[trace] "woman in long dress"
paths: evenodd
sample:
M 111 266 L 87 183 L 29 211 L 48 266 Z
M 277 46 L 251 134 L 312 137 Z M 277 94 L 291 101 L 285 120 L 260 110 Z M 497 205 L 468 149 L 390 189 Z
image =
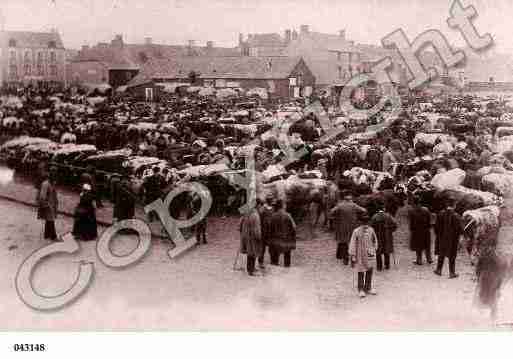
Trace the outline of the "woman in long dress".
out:
M 91 187 L 89 184 L 84 184 L 80 196 L 80 200 L 75 210 L 75 217 L 72 234 L 78 239 L 86 241 L 95 240 L 98 236 L 96 213 L 94 202 L 95 197 Z

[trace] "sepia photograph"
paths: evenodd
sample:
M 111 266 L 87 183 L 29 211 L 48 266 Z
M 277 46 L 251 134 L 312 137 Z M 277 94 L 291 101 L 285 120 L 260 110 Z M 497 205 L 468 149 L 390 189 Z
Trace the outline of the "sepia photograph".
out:
M 0 266 L 0 332 L 428 332 L 510 332 L 513 328 L 513 41 L 512 0 L 0 0 Z M 9 353 L 49 351 L 46 341 L 9 341 Z M 257 339 L 245 345 L 258 347 Z

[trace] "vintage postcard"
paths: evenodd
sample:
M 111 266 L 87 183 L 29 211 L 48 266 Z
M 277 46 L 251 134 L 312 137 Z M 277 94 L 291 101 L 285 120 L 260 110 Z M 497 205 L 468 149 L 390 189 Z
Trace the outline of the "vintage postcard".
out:
M 12 332 L 105 331 L 501 331 L 513 328 L 513 79 L 512 1 L 482 0 L 207 0 L 0 0 L 0 236 L 0 330 Z M 45 344 L 12 343 L 11 352 L 45 351 Z

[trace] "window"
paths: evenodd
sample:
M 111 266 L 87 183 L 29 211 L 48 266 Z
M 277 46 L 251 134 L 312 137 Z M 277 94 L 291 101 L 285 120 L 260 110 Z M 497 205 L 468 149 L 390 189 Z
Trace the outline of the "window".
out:
M 17 76 L 17 66 L 15 65 L 10 65 L 9 68 L 9 75 L 11 79 L 15 79 Z
M 54 64 L 57 62 L 56 56 L 56 53 L 53 51 L 51 51 L 50 54 L 50 61 L 53 65 Z
M 301 73 L 300 72 L 297 76 L 297 84 L 298 86 L 302 86 L 303 82 L 303 74 Z
M 9 62 L 10 65 L 16 65 L 16 51 L 10 51 Z
M 54 41 L 49 41 L 48 46 L 50 48 L 56 48 L 56 42 Z
M 30 76 L 31 74 L 31 59 L 30 52 L 28 51 L 26 51 L 24 57 L 24 72 L 26 76 Z
M 43 54 L 42 52 L 38 52 L 37 57 L 37 72 L 38 76 L 44 76 L 44 67 Z
M 338 66 L 338 78 L 342 79 L 340 78 L 344 77 L 342 75 L 342 67 L 340 66 Z
M 53 77 L 57 76 L 57 66 L 55 65 L 50 65 L 50 76 L 55 76 Z
M 337 53 L 337 60 L 340 61 L 341 61 L 341 58 L 342 54 L 339 50 Z
M 16 47 L 16 40 L 12 39 L 10 39 L 9 42 L 9 47 Z

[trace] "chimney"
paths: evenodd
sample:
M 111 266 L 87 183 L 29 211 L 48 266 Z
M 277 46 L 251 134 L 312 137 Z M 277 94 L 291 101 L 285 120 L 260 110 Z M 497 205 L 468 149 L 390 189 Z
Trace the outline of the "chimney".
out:
M 339 36 L 344 40 L 346 39 L 346 30 L 340 30 L 339 32 Z
M 192 56 L 194 54 L 195 40 L 188 40 L 187 53 L 188 56 Z
M 297 40 L 298 38 L 298 34 L 296 30 L 293 30 L 292 35 L 292 40 Z
M 150 37 L 146 37 L 145 40 L 145 44 L 148 45 L 152 45 L 152 38 Z
M 212 41 L 207 41 L 206 44 L 207 49 L 212 49 L 214 46 L 214 42 Z
M 119 34 L 115 36 L 115 37 L 111 42 L 111 46 L 119 48 L 122 48 L 123 46 L 123 40 L 122 35 Z
M 288 44 L 291 42 L 292 36 L 292 31 L 290 29 L 286 29 L 288 30 L 285 30 L 285 43 Z
M 309 32 L 309 25 L 301 25 L 300 28 L 300 34 L 303 35 L 308 34 Z

